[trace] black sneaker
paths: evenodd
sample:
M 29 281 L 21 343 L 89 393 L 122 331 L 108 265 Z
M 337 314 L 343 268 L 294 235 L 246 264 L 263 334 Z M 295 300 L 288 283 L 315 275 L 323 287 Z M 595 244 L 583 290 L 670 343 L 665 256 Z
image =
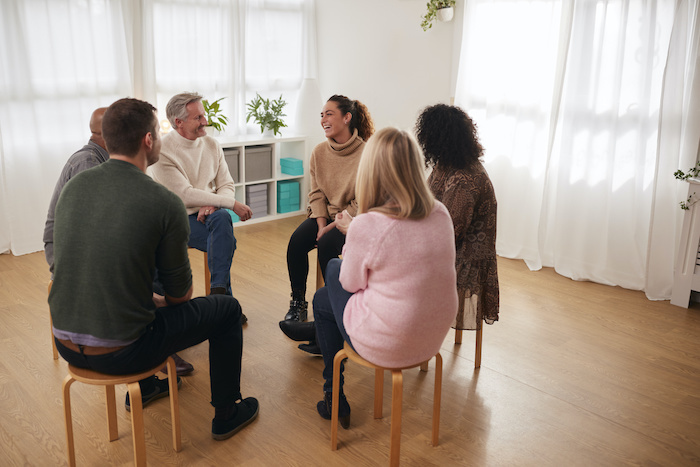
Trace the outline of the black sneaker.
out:
M 212 438 L 215 440 L 224 440 L 229 438 L 253 421 L 257 417 L 259 410 L 259 403 L 254 397 L 249 397 L 236 404 L 237 408 L 237 413 L 231 420 L 221 420 L 214 418 L 212 422 Z
M 248 320 L 247 316 L 246 315 L 242 313 L 241 316 L 241 325 L 243 325 L 247 324 Z
M 150 403 L 158 399 L 165 397 L 169 395 L 169 390 L 168 379 L 159 379 L 152 375 L 152 379 L 154 383 L 153 389 L 147 394 L 142 391 L 142 407 L 146 407 Z M 126 395 L 125 406 L 126 410 L 130 412 L 130 395 L 128 391 Z M 178 375 L 177 380 L 178 389 L 181 385 L 181 379 Z

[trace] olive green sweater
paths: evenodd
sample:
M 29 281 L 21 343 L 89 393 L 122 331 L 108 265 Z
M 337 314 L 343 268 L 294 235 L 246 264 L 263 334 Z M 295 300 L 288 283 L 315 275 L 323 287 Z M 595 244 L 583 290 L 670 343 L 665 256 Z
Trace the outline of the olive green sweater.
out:
M 192 285 L 192 278 L 187 251 L 189 224 L 183 203 L 178 197 L 128 162 L 111 159 L 101 165 L 83 172 L 72 178 L 62 190 L 55 211 L 54 247 L 55 258 L 54 281 L 49 297 L 50 310 L 57 338 L 69 338 L 78 345 L 122 345 L 132 342 L 142 334 L 155 315 L 155 307 L 152 298 L 152 286 L 156 267 L 166 294 L 175 297 L 183 297 Z

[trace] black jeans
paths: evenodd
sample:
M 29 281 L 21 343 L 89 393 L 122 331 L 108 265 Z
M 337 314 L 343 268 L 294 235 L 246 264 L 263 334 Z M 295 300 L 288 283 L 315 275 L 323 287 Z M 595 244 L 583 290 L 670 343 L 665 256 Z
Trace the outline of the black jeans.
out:
M 163 362 L 172 354 L 208 340 L 211 388 L 211 404 L 215 407 L 226 407 L 241 399 L 240 384 L 242 349 L 241 307 L 234 297 L 223 295 L 214 295 L 194 299 L 182 304 L 157 309 L 154 321 L 150 323 L 144 333 L 137 341 L 118 351 L 104 355 L 87 356 L 69 349 L 56 340 L 57 347 L 63 358 L 69 363 L 78 367 L 116 375 L 135 373 L 148 370 Z
M 288 245 L 287 262 L 292 292 L 305 293 L 309 267 L 308 253 L 317 246 L 318 256 L 322 274 L 325 280 L 325 273 L 328 262 L 332 259 L 340 256 L 345 242 L 345 236 L 338 229 L 334 228 L 322 236 L 317 245 L 316 238 L 318 231 L 318 224 L 316 218 L 308 218 L 293 232 Z
M 324 392 L 332 392 L 333 362 L 336 353 L 343 348 L 343 343 L 347 342 L 352 348 L 351 340 L 344 327 L 343 319 L 345 306 L 353 294 L 343 289 L 339 281 L 339 276 L 342 259 L 332 259 L 328 265 L 326 286 L 319 289 L 314 295 L 313 306 L 317 339 L 321 350 L 324 362 L 323 376 L 324 380 Z M 343 372 L 345 365 L 341 363 L 340 370 L 340 388 L 341 394 L 344 382 Z

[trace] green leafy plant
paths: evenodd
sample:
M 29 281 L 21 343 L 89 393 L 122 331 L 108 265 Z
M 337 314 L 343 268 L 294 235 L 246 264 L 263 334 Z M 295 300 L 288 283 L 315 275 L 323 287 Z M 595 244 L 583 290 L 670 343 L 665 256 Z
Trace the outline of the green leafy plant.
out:
M 287 116 L 283 112 L 283 107 L 287 104 L 282 98 L 282 94 L 277 100 L 273 100 L 262 98 L 257 92 L 255 97 L 251 102 L 247 103 L 248 113 L 247 111 L 246 122 L 253 118 L 256 124 L 260 125 L 261 133 L 268 129 L 272 130 L 275 135 L 280 134 L 280 128 L 287 126 L 281 117 Z
M 202 99 L 202 103 L 205 111 L 205 115 L 209 126 L 213 127 L 219 131 L 223 131 L 223 129 L 228 123 L 228 118 L 222 113 L 219 102 L 226 98 L 223 97 L 210 103 L 206 99 Z
M 690 178 L 698 178 L 700 175 L 700 161 L 698 161 L 695 166 L 690 168 L 686 173 L 680 169 L 674 172 L 674 177 L 679 180 L 684 181 L 688 180 Z M 695 193 L 691 194 L 686 201 L 682 201 L 679 203 L 682 210 L 689 210 L 691 206 L 695 204 L 699 200 L 694 199 Z
M 422 18 L 421 26 L 425 32 L 426 31 L 431 28 L 434 22 L 437 17 L 437 11 L 441 9 L 450 7 L 454 7 L 456 2 L 455 0 L 429 0 L 426 5 L 427 9 L 426 14 Z

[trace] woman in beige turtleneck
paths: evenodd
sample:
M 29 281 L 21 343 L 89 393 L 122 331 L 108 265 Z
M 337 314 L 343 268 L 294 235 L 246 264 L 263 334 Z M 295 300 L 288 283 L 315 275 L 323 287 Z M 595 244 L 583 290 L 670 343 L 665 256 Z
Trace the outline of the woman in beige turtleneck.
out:
M 287 255 L 287 261 L 291 287 L 291 297 L 290 308 L 280 326 L 284 332 L 288 321 L 307 321 L 306 285 L 309 267 L 308 252 L 317 247 L 321 270 L 324 275 L 326 266 L 331 259 L 340 255 L 346 238 L 335 226 L 335 215 L 346 209 L 353 217 L 357 210 L 355 195 L 355 182 L 358 164 L 366 141 L 374 131 L 373 123 L 367 107 L 358 101 L 349 99 L 341 95 L 333 95 L 325 104 L 321 113 L 321 125 L 328 141 L 319 144 L 313 149 L 310 160 L 310 191 L 308 197 L 308 217 L 295 231 L 290 238 Z

